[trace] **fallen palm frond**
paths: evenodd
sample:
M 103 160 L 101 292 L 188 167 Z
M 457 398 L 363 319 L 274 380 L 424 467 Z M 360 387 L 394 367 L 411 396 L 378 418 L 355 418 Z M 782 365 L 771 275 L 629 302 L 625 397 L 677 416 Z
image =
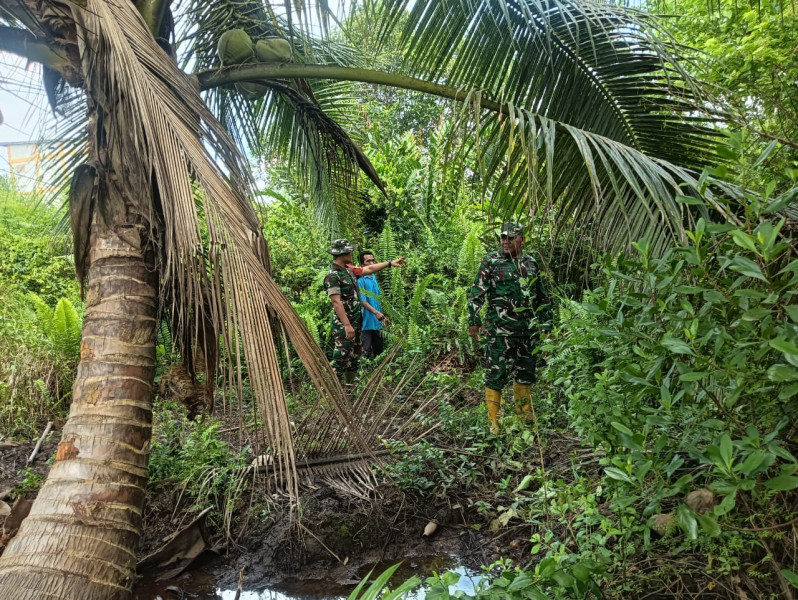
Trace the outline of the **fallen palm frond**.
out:
M 198 338 L 198 322 L 208 322 L 216 335 L 204 340 L 210 344 L 218 335 L 229 355 L 227 379 L 233 392 L 243 392 L 242 360 L 246 363 L 248 385 L 256 401 L 255 405 L 281 480 L 292 493 L 296 492 L 295 452 L 270 319 L 276 314 L 332 413 L 344 424 L 349 424 L 348 410 L 340 387 L 328 363 L 304 325 L 269 275 L 260 225 L 249 200 L 251 181 L 246 162 L 226 132 L 206 107 L 193 80 L 182 72 L 156 43 L 134 6 L 121 0 L 90 0 L 86 9 L 73 8 L 84 53 L 85 83 L 89 97 L 119 99 L 113 106 L 99 106 L 107 139 L 130 140 L 132 146 L 123 150 L 138 160 L 128 162 L 131 182 L 139 181 L 140 189 L 158 190 L 141 209 L 142 219 L 150 227 L 150 238 L 158 247 L 159 267 L 172 319 L 172 333 L 175 339 Z M 366 449 L 354 427 L 349 429 L 357 444 Z M 105 165 L 98 159 L 99 178 Z

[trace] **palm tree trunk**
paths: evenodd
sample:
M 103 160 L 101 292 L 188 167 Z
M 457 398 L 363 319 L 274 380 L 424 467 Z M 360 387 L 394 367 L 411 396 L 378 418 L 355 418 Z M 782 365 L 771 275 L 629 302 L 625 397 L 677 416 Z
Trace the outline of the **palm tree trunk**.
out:
M 154 255 L 141 219 L 128 210 L 118 226 L 108 228 L 99 214 L 94 217 L 91 240 L 91 262 L 88 274 L 86 315 L 82 335 L 81 354 L 70 413 L 52 468 L 19 532 L 0 558 L 0 598 L 19 600 L 47 599 L 92 600 L 127 599 L 131 594 L 145 493 L 152 418 L 151 396 L 155 369 L 155 339 L 158 297 Z M 125 206 L 120 198 L 109 198 L 110 204 Z

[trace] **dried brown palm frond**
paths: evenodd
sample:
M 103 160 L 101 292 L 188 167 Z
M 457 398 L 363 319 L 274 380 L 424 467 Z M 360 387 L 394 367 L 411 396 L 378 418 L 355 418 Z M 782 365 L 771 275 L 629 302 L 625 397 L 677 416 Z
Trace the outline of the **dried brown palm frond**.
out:
M 249 200 L 251 181 L 247 165 L 233 142 L 202 101 L 195 80 L 184 74 L 157 44 L 134 6 L 124 0 L 89 0 L 85 9 L 74 8 L 83 55 L 86 88 L 90 98 L 116 98 L 114 106 L 98 106 L 104 129 L 94 133 L 107 135 L 109 152 L 126 152 L 130 181 L 137 182 L 142 190 L 155 189 L 148 204 L 141 207 L 141 217 L 158 249 L 160 272 L 172 319 L 172 332 L 176 339 L 197 339 L 201 323 L 206 323 L 222 339 L 230 367 L 228 375 L 234 390 L 240 393 L 244 386 L 241 364 L 246 363 L 247 382 L 256 401 L 256 409 L 283 484 L 295 493 L 297 484 L 291 428 L 280 375 L 271 318 L 278 316 L 315 385 L 343 424 L 350 422 L 340 387 L 328 363 L 301 320 L 270 277 L 259 223 Z M 130 147 L 114 147 L 113 140 L 130 140 Z M 93 157 L 102 180 L 103 157 Z M 106 214 L 120 207 L 100 207 Z M 210 343 L 215 336 L 204 335 Z M 357 429 L 348 427 L 357 438 Z M 354 444 L 366 448 L 356 438 Z
M 404 347 L 402 343 L 395 343 L 363 386 L 353 404 L 354 414 L 362 416 L 362 421 L 351 424 L 360 427 L 358 438 L 366 441 L 371 452 L 364 454 L 353 444 L 353 438 L 339 419 L 330 413 L 320 410 L 318 405 L 311 407 L 295 430 L 297 464 L 307 476 L 322 476 L 347 481 L 359 490 L 368 489 L 372 475 L 367 475 L 366 465 L 376 466 L 390 459 L 384 445 L 387 439 L 411 444 L 419 441 L 439 427 L 441 423 L 437 417 L 441 399 L 447 395 L 455 395 L 466 385 L 438 387 L 434 394 L 426 395 L 426 387 L 433 373 L 424 371 L 429 367 L 425 361 L 418 358 L 402 368 L 402 376 L 396 381 L 386 376 L 397 366 L 397 357 Z M 467 405 L 453 411 L 471 410 Z M 268 466 L 262 470 L 269 472 L 273 470 Z

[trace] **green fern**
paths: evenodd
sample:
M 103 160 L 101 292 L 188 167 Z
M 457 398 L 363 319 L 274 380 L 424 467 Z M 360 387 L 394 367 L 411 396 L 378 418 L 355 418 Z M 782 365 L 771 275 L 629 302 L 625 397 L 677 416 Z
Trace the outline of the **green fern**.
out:
M 42 299 L 35 294 L 31 293 L 29 298 L 36 311 L 39 327 L 44 335 L 50 340 L 56 353 L 61 357 L 70 361 L 78 357 L 80 351 L 81 329 L 82 325 L 81 320 L 73 304 L 67 298 L 61 298 L 57 303 L 55 309 L 50 309 Z
M 483 253 L 482 243 L 477 234 L 477 226 L 475 225 L 471 229 L 463 241 L 460 250 L 458 258 L 458 280 L 466 284 L 472 283 L 479 266 Z
M 390 300 L 393 305 L 400 308 L 404 303 L 404 277 L 402 269 L 390 269 Z
M 299 315 L 304 322 L 314 340 L 319 346 L 322 346 L 321 338 L 319 330 L 319 325 L 316 319 L 312 313 L 308 311 L 298 311 Z
M 410 305 L 410 313 L 411 317 L 414 321 L 418 321 L 426 315 L 422 304 L 424 300 L 427 290 L 437 276 L 436 274 L 430 273 L 423 278 L 416 281 L 412 294 Z
M 37 379 L 33 381 L 33 385 L 40 397 L 42 403 L 47 406 L 51 405 L 52 398 L 49 390 L 45 382 L 41 379 Z
M 413 321 L 411 321 L 408 326 L 407 337 L 407 347 L 410 352 L 417 352 L 421 350 L 422 340 L 421 332 L 419 326 Z
M 31 291 L 28 296 L 35 309 L 39 321 L 39 325 L 43 333 L 49 337 L 51 337 L 51 333 L 53 330 L 53 310 L 45 303 L 43 299 Z
M 79 316 L 72 303 L 65 298 L 61 298 L 58 302 L 53 312 L 52 327 L 52 333 L 51 337 L 57 352 L 66 358 L 73 358 L 79 355 L 80 350 L 81 330 L 81 325 Z
M 396 242 L 394 233 L 390 224 L 390 222 L 387 222 L 379 236 L 377 246 L 380 260 L 393 260 L 396 256 Z

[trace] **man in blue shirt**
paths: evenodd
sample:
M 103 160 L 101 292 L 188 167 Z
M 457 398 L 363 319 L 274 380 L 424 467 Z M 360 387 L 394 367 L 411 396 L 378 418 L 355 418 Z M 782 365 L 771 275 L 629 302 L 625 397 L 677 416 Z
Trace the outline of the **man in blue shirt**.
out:
M 381 293 L 375 274 L 370 274 L 358 278 L 362 310 L 362 331 L 361 338 L 364 357 L 375 357 L 382 353 L 383 349 L 382 328 L 386 318 L 381 311 L 380 297 Z M 366 251 L 361 251 L 358 257 L 362 268 L 376 263 L 373 253 Z

